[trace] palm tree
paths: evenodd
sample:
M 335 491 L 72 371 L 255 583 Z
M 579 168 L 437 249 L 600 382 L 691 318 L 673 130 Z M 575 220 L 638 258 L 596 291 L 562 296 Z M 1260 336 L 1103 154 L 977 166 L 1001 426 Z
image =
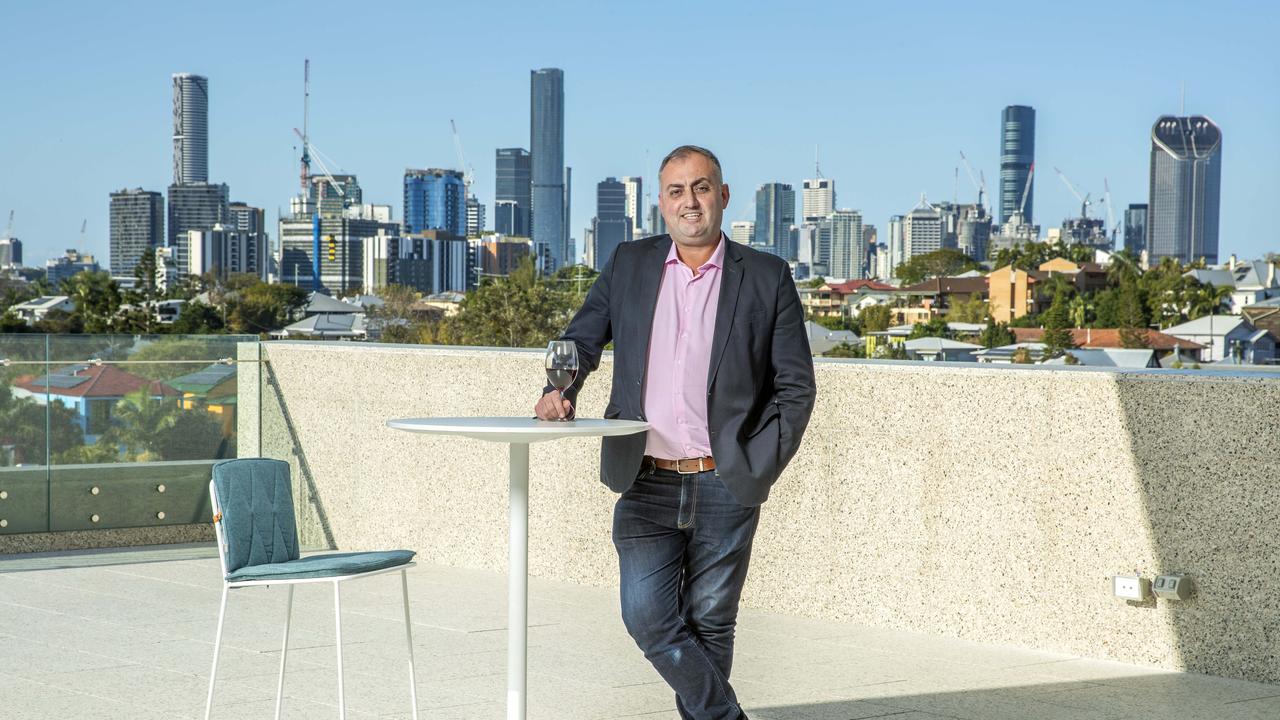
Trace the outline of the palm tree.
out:
M 126 452 L 131 460 L 142 459 L 152 459 L 158 452 L 153 442 L 159 433 L 173 425 L 179 412 L 175 402 L 152 397 L 145 388 L 127 395 L 117 402 L 112 411 L 114 423 L 110 431 L 104 435 L 103 441 L 118 442 L 126 447 Z
M 1094 306 L 1084 295 L 1076 295 L 1071 300 L 1068 307 L 1068 313 L 1075 328 L 1083 328 L 1090 318 L 1094 311 Z
M 1114 286 L 1119 286 L 1126 280 L 1131 279 L 1136 280 L 1142 275 L 1137 265 L 1137 259 L 1129 250 L 1121 250 L 1111 254 L 1109 265 L 1107 269 L 1107 277 L 1108 283 Z
M 1194 319 L 1208 315 L 1217 314 L 1229 302 L 1232 292 L 1232 288 L 1228 286 L 1215 287 L 1212 283 L 1206 283 L 1189 289 L 1188 296 L 1189 302 L 1188 319 Z

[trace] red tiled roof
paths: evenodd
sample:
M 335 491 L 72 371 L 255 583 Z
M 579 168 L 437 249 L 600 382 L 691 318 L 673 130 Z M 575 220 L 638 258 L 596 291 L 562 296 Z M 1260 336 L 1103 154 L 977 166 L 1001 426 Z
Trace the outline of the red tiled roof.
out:
M 145 388 L 151 396 L 178 396 L 179 392 L 158 381 L 152 381 L 123 371 L 111 365 L 87 366 L 75 373 L 74 377 L 82 377 L 88 379 L 71 387 L 59 387 L 56 380 L 47 388 L 48 394 L 66 397 L 121 397 Z M 49 383 L 45 377 L 28 376 L 15 380 L 15 385 L 35 394 L 44 394 Z
M 964 294 L 983 293 L 987 292 L 989 288 L 989 279 L 985 276 L 977 277 L 943 277 L 933 278 L 914 285 L 900 288 L 900 292 L 913 293 L 935 293 L 939 294 L 958 293 Z
M 864 289 L 875 291 L 892 291 L 898 289 L 893 286 L 878 282 L 879 281 L 864 279 L 856 279 L 841 283 L 828 285 L 832 291 L 844 295 L 853 294 L 859 290 Z
M 1073 341 L 1079 348 L 1123 348 L 1120 336 L 1122 330 L 1115 328 L 1086 328 L 1084 329 L 1071 329 Z M 1183 350 L 1203 350 L 1206 346 L 1159 332 L 1148 328 L 1147 333 L 1148 348 L 1155 350 L 1173 350 L 1175 346 Z M 1009 328 L 1015 337 L 1015 342 L 1039 342 L 1043 336 L 1044 328 Z

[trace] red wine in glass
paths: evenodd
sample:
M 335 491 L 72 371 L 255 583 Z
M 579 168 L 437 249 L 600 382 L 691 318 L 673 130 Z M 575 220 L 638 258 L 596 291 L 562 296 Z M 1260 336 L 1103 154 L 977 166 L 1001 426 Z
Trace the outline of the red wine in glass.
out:
M 545 367 L 548 380 L 563 398 L 564 391 L 574 383 L 579 367 L 576 345 L 573 341 L 557 340 L 549 342 L 545 358 Z

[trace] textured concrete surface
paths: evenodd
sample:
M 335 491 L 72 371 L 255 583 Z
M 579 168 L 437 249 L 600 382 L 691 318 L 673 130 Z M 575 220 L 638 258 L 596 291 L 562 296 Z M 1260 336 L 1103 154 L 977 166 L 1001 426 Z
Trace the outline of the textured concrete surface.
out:
M 748 608 L 1254 680 L 1280 681 L 1274 618 L 1280 615 L 1280 537 L 1280 434 L 1275 431 L 1274 410 L 1280 403 L 1280 378 L 1219 373 L 1134 373 L 820 360 L 818 404 L 803 447 L 765 505 L 744 601 Z M 506 452 L 501 445 L 413 435 L 384 428 L 390 417 L 529 414 L 542 384 L 541 351 L 379 346 L 333 343 L 268 343 L 261 452 L 293 462 L 306 545 L 345 549 L 407 545 L 438 565 L 501 571 L 506 563 Z M 530 569 L 533 576 L 599 586 L 615 585 L 616 561 L 608 535 L 614 496 L 597 481 L 598 440 L 536 445 L 532 451 Z M 1175 571 L 1191 574 L 1197 594 L 1191 601 L 1130 603 L 1112 597 L 1110 576 L 1137 570 L 1147 577 Z M 582 414 L 599 417 L 608 393 L 609 360 L 582 393 Z
M 1280 687 L 895 631 L 747 609 L 740 618 L 733 681 L 752 720 L 850 720 L 860 718 L 1002 720 L 1112 720 L 1175 717 L 1191 720 L 1263 720 L 1280 716 Z M 220 594 L 216 553 L 207 546 L 0 558 L 0 717 L 13 720 L 202 718 Z M 529 716 L 532 720 L 635 718 L 674 720 L 673 697 L 624 632 L 614 590 L 534 579 L 530 597 Z M 436 720 L 496 720 L 505 717 L 506 608 L 504 576 L 490 572 L 419 564 L 409 574 L 420 718 Z M 387 575 L 347 584 L 342 595 L 348 717 L 408 718 L 410 714 L 398 575 Z M 234 590 L 229 600 L 213 717 L 218 718 L 272 718 L 286 593 L 281 587 Z M 297 588 L 285 691 L 284 718 L 337 717 L 331 589 L 313 584 Z

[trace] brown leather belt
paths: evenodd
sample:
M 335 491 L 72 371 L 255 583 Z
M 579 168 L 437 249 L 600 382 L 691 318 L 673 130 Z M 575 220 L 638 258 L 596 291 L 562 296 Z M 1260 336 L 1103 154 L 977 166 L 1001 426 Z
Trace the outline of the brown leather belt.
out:
M 715 470 L 716 466 L 715 460 L 712 456 L 671 460 L 646 456 L 645 461 L 650 462 L 658 469 L 676 472 L 680 474 L 691 474 L 699 472 Z

